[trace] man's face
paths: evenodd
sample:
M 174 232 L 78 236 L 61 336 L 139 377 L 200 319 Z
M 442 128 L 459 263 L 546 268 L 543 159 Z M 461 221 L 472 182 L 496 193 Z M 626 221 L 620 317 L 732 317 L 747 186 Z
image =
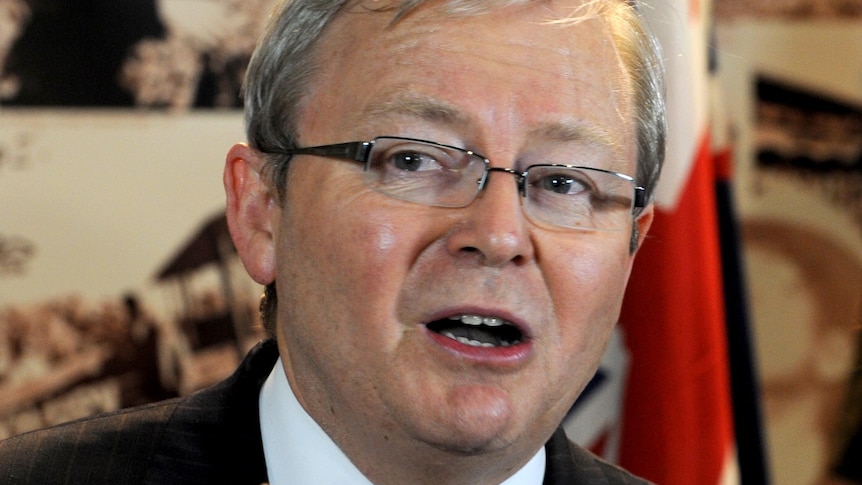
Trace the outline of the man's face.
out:
M 273 209 L 275 275 L 279 296 L 277 332 L 286 372 L 302 404 L 347 453 L 373 446 L 393 446 L 414 451 L 427 446 L 457 454 L 534 453 L 551 434 L 595 370 L 616 321 L 633 258 L 629 251 L 630 231 L 594 232 L 548 229 L 526 218 L 513 176 L 493 172 L 485 191 L 467 208 L 431 207 L 389 198 L 364 186 L 361 164 L 304 155 L 294 157 L 288 176 L 287 196 L 281 209 Z M 494 166 L 523 170 L 530 164 L 549 162 L 590 165 L 633 175 L 636 155 L 630 88 L 603 22 L 594 19 L 573 25 L 549 25 L 545 21 L 563 13 L 536 6 L 454 19 L 423 7 L 389 28 L 392 13 L 345 12 L 335 19 L 315 52 L 321 66 L 299 111 L 299 142 L 306 146 L 365 140 L 386 135 L 417 138 L 470 149 L 487 157 Z M 438 333 L 434 322 L 451 320 L 458 324 L 504 321 L 520 336 L 508 346 L 478 347 Z M 639 221 L 645 233 L 651 210 Z

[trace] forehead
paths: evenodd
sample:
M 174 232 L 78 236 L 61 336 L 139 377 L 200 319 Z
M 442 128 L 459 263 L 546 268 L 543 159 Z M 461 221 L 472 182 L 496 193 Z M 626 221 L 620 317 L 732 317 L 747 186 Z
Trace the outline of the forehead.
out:
M 370 126 L 378 119 L 384 125 L 396 118 L 413 117 L 457 128 L 476 137 L 489 128 L 511 135 L 514 130 L 551 137 L 583 133 L 613 144 L 623 134 L 630 135 L 631 91 L 625 70 L 604 19 L 588 11 L 546 3 L 496 9 L 481 14 L 453 15 L 436 5 L 420 6 L 394 23 L 394 11 L 372 12 L 361 6 L 351 7 L 334 19 L 315 50 L 319 67 L 307 98 L 313 104 L 307 111 L 322 113 L 344 113 L 344 126 Z M 574 13 L 580 20 L 565 20 Z M 385 133 L 368 132 L 369 137 Z

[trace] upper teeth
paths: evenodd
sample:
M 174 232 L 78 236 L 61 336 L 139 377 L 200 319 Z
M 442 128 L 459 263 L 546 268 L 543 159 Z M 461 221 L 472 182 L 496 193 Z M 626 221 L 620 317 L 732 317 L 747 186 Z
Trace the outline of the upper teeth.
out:
M 483 325 L 494 327 L 502 326 L 507 323 L 505 320 L 494 317 L 485 317 L 474 315 L 463 315 L 457 316 L 449 317 L 450 320 L 460 321 L 461 323 L 474 326 Z

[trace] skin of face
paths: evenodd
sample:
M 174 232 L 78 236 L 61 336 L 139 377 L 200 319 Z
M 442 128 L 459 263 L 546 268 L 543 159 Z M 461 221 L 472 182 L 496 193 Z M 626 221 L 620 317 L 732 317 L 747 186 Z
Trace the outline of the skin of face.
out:
M 295 157 L 289 170 L 286 200 L 278 202 L 260 174 L 262 156 L 240 143 L 228 153 L 225 175 L 228 219 L 237 249 L 250 275 L 262 285 L 276 280 L 278 291 L 277 338 L 287 377 L 300 403 L 366 476 L 376 483 L 499 483 L 528 461 L 548 439 L 596 369 L 619 314 L 623 293 L 633 262 L 629 231 L 610 232 L 558 230 L 528 220 L 512 175 L 493 172 L 486 188 L 470 206 L 457 209 L 425 206 L 389 198 L 364 186 L 361 164 L 305 155 Z M 431 7 L 421 7 L 392 25 L 392 12 L 371 12 L 358 8 L 338 14 L 315 49 L 321 65 L 299 110 L 299 140 L 302 147 L 369 139 L 386 135 L 415 137 L 481 152 L 494 166 L 518 168 L 547 161 L 592 165 L 633 175 L 636 155 L 631 89 L 604 22 L 596 18 L 567 25 L 546 22 L 569 13 L 569 7 L 551 3 L 452 18 Z M 460 314 L 503 318 L 520 328 L 525 342 L 511 347 L 485 349 L 466 346 L 429 330 L 426 323 Z M 649 206 L 637 220 L 642 239 L 654 214 Z

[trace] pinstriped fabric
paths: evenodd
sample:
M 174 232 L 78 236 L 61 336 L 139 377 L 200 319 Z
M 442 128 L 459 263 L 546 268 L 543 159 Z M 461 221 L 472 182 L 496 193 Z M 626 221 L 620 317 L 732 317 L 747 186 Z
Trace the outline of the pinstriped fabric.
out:
M 198 393 L 183 401 L 174 414 L 163 438 L 164 444 L 153 457 L 153 463 L 144 483 L 149 485 L 176 484 L 189 485 L 223 483 L 242 485 L 258 485 L 267 481 L 266 470 L 260 432 L 258 401 L 260 389 L 278 357 L 275 341 L 267 341 L 257 347 L 250 354 L 231 378 L 203 393 Z
M 547 463 L 544 484 L 549 485 L 567 484 L 576 485 L 649 485 L 649 483 L 632 475 L 618 467 L 602 460 L 594 455 L 572 443 L 568 440 L 562 428 L 558 428 L 552 437 L 546 445 Z
M 45 430 L 35 431 L 0 442 L 0 483 L 5 485 L 62 483 L 67 484 L 138 483 L 148 467 L 147 457 L 152 455 L 161 438 L 165 423 L 176 407 L 178 401 L 170 401 L 136 409 L 107 414 L 94 419 L 79 420 Z

